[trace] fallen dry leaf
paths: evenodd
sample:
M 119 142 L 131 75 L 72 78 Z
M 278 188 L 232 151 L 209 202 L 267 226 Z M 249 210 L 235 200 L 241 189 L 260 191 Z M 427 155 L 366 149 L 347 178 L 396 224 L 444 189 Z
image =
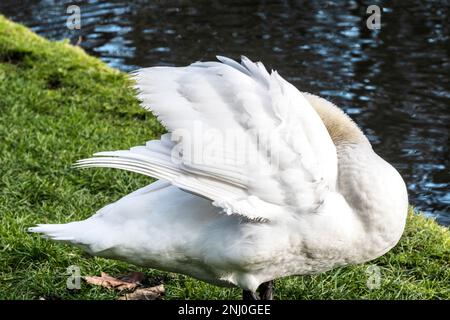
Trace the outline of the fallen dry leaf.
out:
M 143 288 L 139 288 L 134 291 L 135 292 L 128 293 L 120 297 L 119 300 L 155 300 L 161 297 L 165 292 L 164 286 L 162 285 L 158 285 L 158 286 Z
M 119 279 L 111 276 L 106 273 L 102 272 L 100 276 L 85 276 L 84 279 L 87 283 L 121 291 L 124 290 L 132 290 L 136 288 L 141 285 L 141 282 L 144 278 L 144 274 L 137 272 L 135 272 L 128 276 L 123 277 Z

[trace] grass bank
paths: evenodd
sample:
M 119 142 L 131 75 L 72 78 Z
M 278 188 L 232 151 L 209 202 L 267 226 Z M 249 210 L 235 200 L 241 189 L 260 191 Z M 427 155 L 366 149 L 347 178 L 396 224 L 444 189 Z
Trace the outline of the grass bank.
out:
M 78 264 L 83 275 L 97 275 L 103 271 L 115 276 L 131 271 L 144 271 L 153 282 L 164 282 L 167 291 L 165 299 L 189 298 L 194 299 L 239 299 L 241 292 L 237 289 L 218 288 L 184 276 L 138 268 L 124 263 L 86 256 L 76 248 L 47 241 L 26 232 L 27 227 L 40 223 L 62 223 L 86 218 L 101 207 L 150 182 L 149 178 L 116 170 L 75 170 L 70 167 L 76 160 L 89 156 L 96 151 L 126 148 L 142 143 L 161 134 L 164 130 L 153 117 L 139 108 L 125 75 L 108 67 L 97 59 L 86 55 L 81 49 L 62 42 L 50 42 L 36 35 L 27 29 L 0 16 L 0 154 L 0 299 L 36 299 L 40 297 L 51 297 L 65 299 L 115 299 L 117 293 L 82 283 L 81 290 L 74 292 L 66 289 L 66 267 Z M 413 213 L 411 209 L 405 234 L 395 249 L 369 264 L 337 269 L 317 276 L 292 277 L 276 281 L 276 299 L 450 299 L 450 232 L 433 221 Z M 380 276 L 379 286 L 369 290 L 367 282 L 373 283 L 378 269 Z M 380 269 L 368 268 L 374 265 Z

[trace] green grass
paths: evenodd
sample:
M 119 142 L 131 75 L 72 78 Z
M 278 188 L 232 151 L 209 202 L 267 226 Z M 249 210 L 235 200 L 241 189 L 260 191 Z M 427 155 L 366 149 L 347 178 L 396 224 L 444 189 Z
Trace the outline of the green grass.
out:
M 167 292 L 165 299 L 187 298 L 192 299 L 239 299 L 241 292 L 237 289 L 225 289 L 212 286 L 185 276 L 139 268 L 125 263 L 86 256 L 76 248 L 44 240 L 26 232 L 27 228 L 37 223 L 62 223 L 86 218 L 104 205 L 150 182 L 149 178 L 116 170 L 75 170 L 70 167 L 76 160 L 89 156 L 96 151 L 125 148 L 142 143 L 161 134 L 164 130 L 150 114 L 140 109 L 125 75 L 108 67 L 97 59 L 86 55 L 81 49 L 62 42 L 50 42 L 34 34 L 24 27 L 11 22 L 0 16 L 0 144 L 2 148 L 0 155 L 1 180 L 0 185 L 0 299 L 36 299 L 40 297 L 56 297 L 64 299 L 115 299 L 118 293 L 82 283 L 81 290 L 74 292 L 66 289 L 66 267 L 78 264 L 83 275 L 98 275 L 102 270 L 116 276 L 131 271 L 144 271 L 153 282 L 164 282 Z M 411 209 L 405 234 L 396 248 L 384 256 L 368 264 L 337 269 L 317 276 L 291 277 L 276 281 L 276 299 L 450 299 L 450 232 L 433 221 L 417 214 L 413 214 Z M 369 265 L 378 265 L 381 276 L 380 288 L 370 290 L 366 284 L 370 278 Z

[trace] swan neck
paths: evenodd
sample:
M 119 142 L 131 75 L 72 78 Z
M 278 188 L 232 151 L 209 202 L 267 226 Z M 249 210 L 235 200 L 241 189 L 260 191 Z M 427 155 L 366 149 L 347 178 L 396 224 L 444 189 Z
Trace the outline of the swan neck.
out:
M 383 242 L 386 248 L 397 243 L 404 229 L 408 207 L 408 201 L 407 190 L 404 182 L 397 170 L 375 153 L 370 145 L 358 144 L 338 145 L 338 175 L 337 190 L 343 196 L 353 212 L 355 219 L 375 242 Z

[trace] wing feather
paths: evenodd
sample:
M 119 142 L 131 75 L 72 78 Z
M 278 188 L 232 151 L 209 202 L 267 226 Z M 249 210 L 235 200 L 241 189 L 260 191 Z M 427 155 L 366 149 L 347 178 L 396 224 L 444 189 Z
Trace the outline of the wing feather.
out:
M 136 172 L 165 180 L 185 190 L 210 199 L 216 205 L 222 207 L 227 214 L 239 214 L 251 219 L 275 220 L 285 214 L 301 214 L 314 211 L 324 198 L 324 190 L 334 191 L 337 174 L 337 159 L 335 147 L 321 119 L 303 95 L 275 71 L 268 73 L 263 64 L 259 62 L 255 63 L 243 56 L 241 63 L 225 57 L 218 57 L 219 62 L 197 62 L 186 67 L 157 67 L 141 69 L 133 73 L 139 98 L 143 107 L 154 113 L 170 133 L 140 146 L 124 151 L 100 152 L 94 158 L 78 161 L 77 167 L 112 167 Z

